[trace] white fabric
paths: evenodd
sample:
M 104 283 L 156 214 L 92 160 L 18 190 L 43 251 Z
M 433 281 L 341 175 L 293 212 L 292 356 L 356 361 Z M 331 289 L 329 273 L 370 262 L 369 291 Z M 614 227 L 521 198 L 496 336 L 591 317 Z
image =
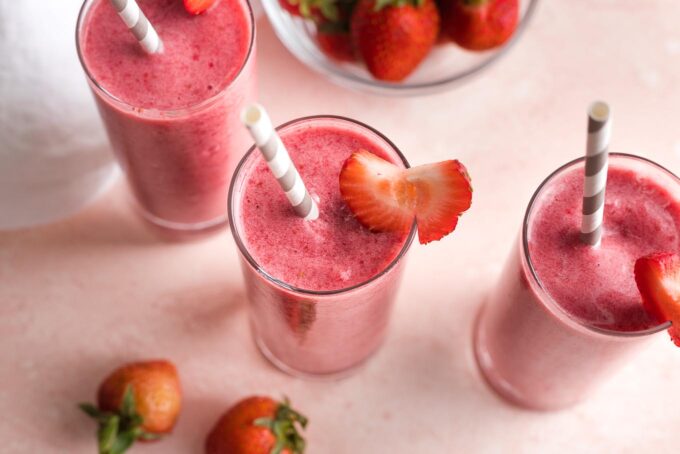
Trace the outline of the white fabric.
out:
M 0 0 L 0 118 L 0 229 L 15 228 L 50 221 L 76 211 L 95 196 L 110 179 L 114 169 L 113 158 L 83 72 L 77 58 L 74 40 L 76 19 L 82 0 Z

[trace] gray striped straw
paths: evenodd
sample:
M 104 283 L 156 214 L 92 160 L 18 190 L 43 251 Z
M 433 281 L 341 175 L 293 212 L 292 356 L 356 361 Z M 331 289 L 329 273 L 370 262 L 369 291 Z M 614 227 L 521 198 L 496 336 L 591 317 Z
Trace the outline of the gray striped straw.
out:
M 243 122 L 248 129 L 256 144 L 266 161 L 271 171 L 289 200 L 296 214 L 306 220 L 316 220 L 319 215 L 318 207 L 306 188 L 303 181 L 290 157 L 288 152 L 273 126 L 271 121 L 265 109 L 257 103 L 244 108 L 241 117 Z
M 155 29 L 144 14 L 135 0 L 110 0 L 116 10 L 123 21 L 133 34 L 147 53 L 154 54 L 162 51 L 162 43 Z
M 605 201 L 605 195 L 607 180 L 609 146 L 611 130 L 610 108 L 606 103 L 598 101 L 591 105 L 588 112 L 588 133 L 585 166 L 585 178 L 582 214 L 581 237 L 582 242 L 593 247 L 599 246 L 602 236 Z

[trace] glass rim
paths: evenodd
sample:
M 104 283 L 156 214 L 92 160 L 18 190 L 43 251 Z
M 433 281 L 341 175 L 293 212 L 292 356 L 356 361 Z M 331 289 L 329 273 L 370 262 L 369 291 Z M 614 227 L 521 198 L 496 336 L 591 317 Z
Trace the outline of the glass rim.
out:
M 226 91 L 240 79 L 254 52 L 256 35 L 256 30 L 254 14 L 249 0 L 241 0 L 246 6 L 247 14 L 251 28 L 250 39 L 248 50 L 242 64 L 237 72 L 231 80 L 215 94 L 210 97 L 185 107 L 179 108 L 165 109 L 143 108 L 145 115 L 140 115 L 151 118 L 164 117 L 174 117 L 200 110 L 213 104 L 225 95 Z M 85 17 L 92 5 L 97 1 L 107 1 L 105 0 L 84 0 L 79 12 L 76 27 L 75 35 L 77 55 L 84 72 L 90 84 L 99 92 L 116 105 L 130 111 L 135 111 L 139 115 L 140 106 L 135 106 L 117 97 L 103 87 L 92 74 L 85 61 L 81 44 L 81 31 L 84 25 Z
M 563 319 L 574 328 L 610 338 L 639 338 L 660 332 L 672 326 L 670 321 L 658 325 L 644 330 L 632 331 L 619 331 L 598 327 L 575 318 L 570 314 L 555 301 L 544 286 L 534 267 L 529 250 L 528 234 L 529 222 L 535 203 L 545 187 L 550 182 L 557 176 L 567 169 L 585 161 L 585 156 L 572 160 L 559 167 L 545 178 L 533 194 L 528 204 L 524 217 L 521 235 L 522 253 L 524 259 L 530 272 L 531 285 L 536 285 L 540 292 L 539 296 L 544 306 L 561 319 Z M 680 178 L 672 172 L 661 165 L 647 158 L 632 154 L 611 152 L 610 157 L 630 160 L 644 163 L 666 174 L 680 186 Z
M 413 242 L 416 231 L 416 223 L 415 218 L 407 237 L 400 251 L 384 269 L 370 278 L 355 285 L 334 290 L 313 290 L 296 287 L 271 275 L 261 266 L 257 262 L 248 251 L 248 249 L 237 228 L 233 213 L 235 188 L 237 179 L 249 159 L 253 154 L 258 152 L 254 144 L 242 158 L 234 171 L 229 190 L 228 199 L 228 214 L 230 229 L 233 237 L 241 254 L 246 260 L 251 268 L 267 281 L 280 288 L 297 294 L 316 297 L 332 296 L 350 292 L 368 285 L 390 272 L 401 260 L 405 256 Z M 284 123 L 275 128 L 277 132 L 306 121 L 325 120 L 338 120 L 352 124 L 368 130 L 386 142 L 389 147 L 395 152 L 406 168 L 411 168 L 409 163 L 398 147 L 384 135 L 375 129 L 359 121 L 346 117 L 335 115 L 314 115 L 294 119 Z

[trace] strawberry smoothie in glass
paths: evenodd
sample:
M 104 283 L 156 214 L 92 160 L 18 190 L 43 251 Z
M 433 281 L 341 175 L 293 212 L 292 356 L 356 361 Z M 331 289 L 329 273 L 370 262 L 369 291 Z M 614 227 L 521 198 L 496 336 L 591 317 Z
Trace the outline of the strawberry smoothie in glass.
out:
M 318 116 L 295 120 L 280 127 L 278 132 L 311 195 L 317 202 L 320 214 L 317 220 L 308 221 L 296 215 L 258 150 L 253 147 L 244 157 L 236 171 L 230 190 L 229 211 L 231 230 L 240 251 L 251 315 L 251 323 L 256 343 L 264 355 L 275 365 L 286 372 L 306 376 L 333 376 L 358 366 L 377 350 L 384 339 L 391 311 L 400 282 L 405 257 L 415 234 L 414 226 L 402 232 L 373 233 L 360 225 L 341 197 L 339 186 L 339 175 L 344 162 L 357 150 L 366 150 L 402 168 L 409 167 L 406 159 L 389 140 L 368 126 L 346 118 L 330 116 Z
M 558 169 L 541 184 L 529 204 L 520 237 L 507 262 L 500 281 L 479 316 L 475 334 L 475 351 L 478 364 L 486 380 L 497 393 L 511 402 L 527 408 L 545 410 L 564 408 L 581 400 L 654 334 L 669 327 L 645 310 L 634 277 L 634 268 L 637 258 L 660 252 L 680 253 L 680 182 L 677 177 L 653 162 L 631 155 L 611 154 L 606 189 L 602 243 L 599 247 L 591 247 L 580 242 L 580 227 L 584 180 L 584 158 L 578 159 Z
M 247 132 L 239 124 L 240 109 L 255 99 L 254 23 L 250 6 L 246 0 L 220 0 L 206 12 L 197 16 L 189 14 L 180 0 L 136 0 L 163 41 L 163 52 L 151 55 L 146 53 L 120 18 L 109 0 L 85 0 L 76 29 L 78 52 L 114 150 L 145 218 L 164 228 L 190 231 L 210 228 L 225 223 L 228 186 L 234 167 L 250 143 Z

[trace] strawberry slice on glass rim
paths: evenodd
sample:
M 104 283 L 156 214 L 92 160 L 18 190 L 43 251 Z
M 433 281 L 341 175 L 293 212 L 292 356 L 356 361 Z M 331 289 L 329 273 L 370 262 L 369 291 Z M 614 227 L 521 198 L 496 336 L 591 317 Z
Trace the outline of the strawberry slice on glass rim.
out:
M 370 230 L 378 232 L 397 231 L 407 231 L 416 219 L 420 244 L 425 244 L 439 240 L 450 233 L 456 228 L 460 215 L 471 207 L 472 189 L 466 168 L 458 160 L 451 160 L 404 169 L 365 150 L 361 150 L 352 154 L 344 164 L 340 174 L 340 191 L 343 199 L 359 222 Z
M 671 321 L 672 325 L 668 330 L 674 343 L 680 348 L 680 256 L 673 253 L 657 253 L 638 259 L 635 264 L 635 280 L 642 297 L 644 307 L 661 322 Z

